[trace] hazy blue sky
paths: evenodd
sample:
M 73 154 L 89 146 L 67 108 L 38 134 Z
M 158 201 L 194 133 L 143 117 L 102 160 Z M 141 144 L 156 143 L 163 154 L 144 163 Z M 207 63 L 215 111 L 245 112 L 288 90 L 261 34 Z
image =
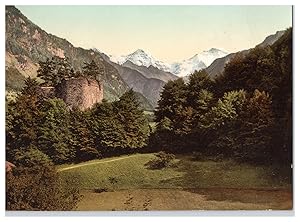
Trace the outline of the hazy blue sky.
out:
M 284 30 L 292 25 L 292 6 L 287 6 L 17 6 L 23 14 L 46 31 L 69 40 L 72 44 L 86 48 L 96 47 L 106 53 L 114 55 L 122 55 L 130 53 L 139 48 L 144 49 L 157 58 L 167 62 L 179 61 L 190 57 L 195 54 L 213 47 L 223 49 L 229 52 L 233 52 L 252 47 L 264 40 L 266 36 L 274 33 L 279 30 Z

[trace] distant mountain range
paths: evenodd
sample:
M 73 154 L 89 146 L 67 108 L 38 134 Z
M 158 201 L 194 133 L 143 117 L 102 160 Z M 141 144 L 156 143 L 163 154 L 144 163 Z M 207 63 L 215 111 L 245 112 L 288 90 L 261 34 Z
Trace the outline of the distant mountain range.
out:
M 133 64 L 139 67 L 149 68 L 150 67 L 154 67 L 168 73 L 171 73 L 179 77 L 183 77 L 186 79 L 188 75 L 198 70 L 205 69 L 212 78 L 214 78 L 223 72 L 225 66 L 238 52 L 242 55 L 246 55 L 250 49 L 247 49 L 233 53 L 228 53 L 219 49 L 213 48 L 195 55 L 192 57 L 181 62 L 175 62 L 171 64 L 166 63 L 158 60 L 149 53 L 147 53 L 143 50 L 139 49 L 132 53 L 128 55 L 116 57 L 117 56 L 109 56 L 110 60 L 121 65 L 129 66 L 127 64 Z M 271 45 L 283 35 L 284 31 L 277 31 L 276 33 L 266 37 L 264 41 L 256 46 L 263 47 L 269 45 Z
M 211 50 L 201 52 L 188 59 L 184 60 L 180 62 L 175 62 L 171 64 L 166 63 L 159 60 L 154 57 L 149 53 L 146 53 L 143 49 L 139 49 L 132 53 L 128 55 L 119 56 L 110 56 L 110 60 L 121 65 L 125 64 L 129 62 L 138 66 L 149 67 L 154 67 L 161 70 L 165 72 L 171 73 L 179 77 L 183 77 L 189 75 L 194 72 L 205 68 L 209 66 L 215 59 L 223 57 L 229 54 L 221 50 L 214 48 L 209 49 Z
M 67 57 L 70 61 L 75 70 L 81 71 L 81 68 L 85 62 L 95 61 L 97 65 L 104 67 L 104 75 L 102 80 L 104 85 L 104 98 L 111 101 L 117 99 L 127 90 L 131 88 L 136 92 L 143 106 L 149 109 L 154 109 L 160 97 L 160 94 L 166 82 L 181 77 L 185 79 L 196 70 L 205 69 L 212 78 L 222 73 L 226 64 L 236 53 L 231 54 L 215 48 L 200 53 L 180 62 L 169 64 L 155 59 L 151 54 L 139 49 L 129 55 L 117 57 L 109 56 L 96 49 L 85 49 L 74 46 L 66 40 L 50 34 L 43 30 L 28 19 L 14 6 L 6 6 L 6 55 L 5 59 L 6 73 L 6 91 L 13 92 L 19 91 L 24 86 L 24 79 L 29 76 L 36 77 L 39 61 L 44 61 L 52 56 Z M 271 45 L 282 35 L 284 31 L 280 31 L 275 34 L 267 37 L 259 46 Z M 250 50 L 245 50 L 240 52 L 245 54 Z
M 102 58 L 107 62 L 117 69 L 120 75 L 130 88 L 139 93 L 143 95 L 149 102 L 153 108 L 157 105 L 157 101 L 158 101 L 160 97 L 160 93 L 163 87 L 167 81 L 177 79 L 178 77 L 172 74 L 159 69 L 151 65 L 149 67 L 136 65 L 132 62 L 128 61 L 121 65 L 117 63 L 111 61 L 110 57 L 103 53 L 99 50 L 94 48 L 93 50 L 101 54 Z

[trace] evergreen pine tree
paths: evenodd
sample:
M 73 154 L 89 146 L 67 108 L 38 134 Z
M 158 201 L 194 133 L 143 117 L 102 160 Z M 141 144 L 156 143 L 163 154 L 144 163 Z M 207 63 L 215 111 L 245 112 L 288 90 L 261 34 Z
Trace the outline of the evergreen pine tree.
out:
M 96 106 L 92 111 L 92 128 L 95 145 L 99 151 L 105 155 L 110 155 L 133 151 L 134 149 L 141 148 L 146 146 L 149 134 L 149 128 L 147 120 L 139 106 L 139 103 L 132 89 L 128 91 L 120 97 L 120 100 L 112 103 L 105 102 Z
M 187 86 L 188 90 L 187 100 L 189 105 L 198 111 L 201 111 L 201 107 L 198 105 L 202 105 L 200 100 L 206 99 L 212 88 L 213 84 L 212 80 L 209 77 L 205 70 L 201 70 L 195 72 L 189 76 L 189 81 Z
M 50 59 L 48 59 L 44 62 L 39 62 L 39 66 L 38 73 L 37 77 L 39 77 L 43 80 L 44 80 L 45 84 L 49 86 L 56 86 L 62 82 L 62 80 L 66 80 L 71 78 L 75 76 L 75 73 L 73 68 L 70 63 L 69 64 L 68 58 L 62 58 L 55 56 Z
M 71 111 L 70 116 L 70 122 L 69 127 L 71 135 L 71 137 L 69 143 L 68 143 L 70 147 L 71 147 L 75 150 L 76 154 L 75 161 L 78 162 L 92 159 L 99 158 L 100 154 L 94 145 L 93 140 L 91 127 L 94 123 L 90 121 L 90 116 L 88 112 L 86 111 L 81 111 L 77 109 Z
M 42 121 L 39 127 L 38 147 L 46 154 L 51 158 L 54 163 L 61 163 L 73 161 L 75 156 L 75 152 L 74 147 L 70 147 L 68 143 L 71 138 L 71 134 L 69 129 L 70 119 L 70 115 L 66 105 L 63 100 L 54 98 L 56 99 L 49 99 L 44 102 L 41 108 L 42 114 Z
M 123 128 L 117 116 L 117 111 L 115 107 L 116 102 L 110 103 L 104 100 L 104 102 L 95 106 L 92 110 L 91 127 L 94 144 L 95 148 L 103 155 L 115 155 L 120 153 L 120 149 L 123 147 L 122 138 L 123 132 Z
M 132 89 L 126 92 L 121 96 L 119 101 L 115 104 L 118 111 L 117 114 L 117 118 L 120 122 L 123 128 L 123 146 L 129 148 L 141 148 L 146 146 L 149 134 L 149 129 L 148 122 L 144 114 L 142 109 L 140 108 L 140 104 L 136 95 Z
M 38 84 L 35 79 L 27 78 L 25 81 L 25 86 L 22 91 L 20 95 L 17 97 L 15 102 L 9 102 L 6 114 L 6 145 L 7 151 L 6 153 L 8 161 L 16 162 L 16 156 L 20 157 L 28 150 L 31 145 L 35 146 L 37 141 L 37 132 L 39 124 L 41 118 L 40 105 L 40 100 L 38 99 L 37 88 Z
M 104 69 L 103 65 L 101 63 L 101 67 L 100 65 L 99 67 L 93 59 L 90 63 L 86 63 L 85 61 L 83 68 L 83 72 L 86 77 L 89 77 L 93 79 L 98 80 L 100 81 L 103 77 Z
M 187 98 L 186 99 L 187 93 L 187 88 L 182 78 L 179 78 L 179 79 L 172 81 L 167 82 L 163 88 L 160 99 L 158 102 L 158 106 L 156 111 L 155 112 L 156 121 L 158 122 L 166 117 L 172 121 L 176 118 L 176 114 L 179 113 L 181 109 L 185 106 L 186 106 Z

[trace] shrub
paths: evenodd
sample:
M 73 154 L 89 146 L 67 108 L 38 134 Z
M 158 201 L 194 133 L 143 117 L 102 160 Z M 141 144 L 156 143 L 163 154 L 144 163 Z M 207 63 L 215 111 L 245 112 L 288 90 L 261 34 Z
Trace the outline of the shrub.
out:
M 164 153 L 166 152 L 162 151 L 154 155 L 157 157 L 151 160 L 147 163 L 144 165 L 148 166 L 149 169 L 161 169 L 170 166 L 172 162 L 175 158 L 175 155 L 168 153 Z
M 79 189 L 73 184 L 77 184 L 73 181 L 62 181 L 58 176 L 53 166 L 44 167 L 46 166 L 35 166 L 33 167 L 18 167 L 7 173 L 6 178 L 6 210 L 49 210 L 53 211 L 64 210 L 72 210 L 76 205 L 79 200 Z
M 45 166 L 48 166 L 53 164 L 50 158 L 45 154 L 41 151 L 36 148 L 35 146 L 31 145 L 28 148 L 28 150 L 23 152 L 23 151 L 16 152 L 15 159 L 18 164 L 19 165 L 25 167 Z

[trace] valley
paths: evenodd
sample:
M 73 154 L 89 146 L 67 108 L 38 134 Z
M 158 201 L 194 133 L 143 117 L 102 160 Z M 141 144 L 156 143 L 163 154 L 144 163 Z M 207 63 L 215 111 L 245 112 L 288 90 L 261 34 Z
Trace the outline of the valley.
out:
M 5 40 L 5 111 L 6 211 L 155 211 L 226 210 L 293 211 L 294 203 L 293 94 L 293 26 L 289 21 L 279 26 L 280 16 L 285 16 L 285 22 L 290 20 L 292 7 L 284 6 L 269 7 L 251 6 L 230 7 L 216 6 L 116 6 L 5 6 L 6 25 Z M 274 10 L 280 10 L 271 20 L 257 19 L 258 12 L 262 12 L 260 19 Z M 251 21 L 255 31 L 247 28 Z M 242 13 L 244 9 L 250 12 L 255 9 L 255 13 Z M 220 7 L 225 16 L 214 7 Z

